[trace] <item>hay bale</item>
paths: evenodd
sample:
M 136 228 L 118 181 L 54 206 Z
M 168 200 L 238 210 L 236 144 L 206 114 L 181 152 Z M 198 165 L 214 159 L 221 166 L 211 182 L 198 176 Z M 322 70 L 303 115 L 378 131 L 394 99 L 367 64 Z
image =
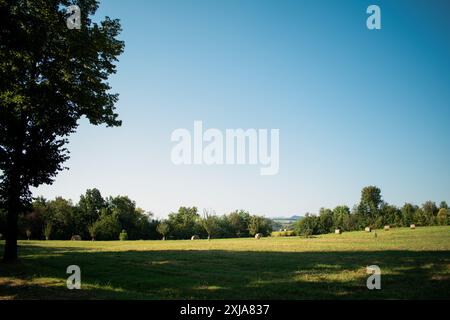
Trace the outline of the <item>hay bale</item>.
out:
M 415 224 L 411 224 L 410 227 L 410 229 L 415 229 L 416 227 L 416 225 Z
M 370 232 L 373 230 L 369 227 L 366 227 L 365 230 L 366 232 Z
M 341 234 L 342 232 L 342 230 L 340 229 L 335 229 L 335 234 Z
M 259 239 L 264 236 L 262 235 L 264 234 L 259 233 L 255 234 L 255 239 Z
M 81 241 L 82 239 L 80 235 L 73 235 L 71 238 L 72 241 Z
M 389 231 L 390 229 L 390 225 L 385 225 L 384 228 L 385 231 Z
M 191 240 L 196 240 L 200 239 L 198 235 L 193 235 L 191 238 Z

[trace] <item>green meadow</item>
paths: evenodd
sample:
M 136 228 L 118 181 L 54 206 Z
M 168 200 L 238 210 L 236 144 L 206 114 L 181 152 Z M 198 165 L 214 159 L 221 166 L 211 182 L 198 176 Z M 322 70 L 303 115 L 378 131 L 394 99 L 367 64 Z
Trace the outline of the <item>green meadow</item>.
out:
M 308 238 L 294 237 L 270 237 L 257 240 L 252 238 L 199 240 L 145 241 L 19 241 L 20 261 L 13 263 L 0 262 L 0 299 L 450 299 L 450 226 L 440 227 L 424 227 L 413 230 L 406 228 L 394 228 L 389 231 L 377 230 L 371 233 L 355 232 L 321 235 Z M 80 265 L 82 285 L 81 290 L 69 290 L 66 286 L 66 270 L 69 265 Z M 381 269 L 381 290 L 367 290 L 367 265 L 378 265 Z M 5 242 L 0 242 L 1 252 Z

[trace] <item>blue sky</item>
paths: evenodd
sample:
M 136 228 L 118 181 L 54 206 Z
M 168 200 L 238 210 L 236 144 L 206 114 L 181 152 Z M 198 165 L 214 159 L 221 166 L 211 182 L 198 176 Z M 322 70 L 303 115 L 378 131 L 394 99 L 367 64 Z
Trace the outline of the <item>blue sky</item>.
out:
M 409 202 L 450 200 L 450 18 L 450 5 L 444 1 L 357 1 L 157 0 L 103 0 L 96 17 L 108 16 L 121 19 L 126 47 L 118 65 L 118 73 L 110 79 L 113 91 L 121 93 L 117 108 L 124 125 L 119 128 L 93 127 L 82 121 L 77 133 L 70 137 L 71 158 L 67 163 L 70 169 L 59 174 L 53 185 L 39 187 L 33 194 L 48 197 L 62 196 L 77 201 L 87 188 L 97 187 L 106 195 L 128 195 L 141 207 L 163 217 L 183 205 L 214 209 L 219 214 L 242 208 L 268 216 L 302 214 L 341 204 L 353 205 L 359 200 L 361 187 L 374 184 L 381 188 L 385 201 L 398 205 Z M 259 166 L 174 166 L 169 155 L 174 144 L 170 140 L 171 132 L 179 127 L 192 130 L 194 120 L 202 120 L 206 128 L 280 128 L 280 172 L 274 176 L 259 176 Z M 381 7 L 382 30 L 369 31 L 366 27 L 366 9 L 372 3 Z

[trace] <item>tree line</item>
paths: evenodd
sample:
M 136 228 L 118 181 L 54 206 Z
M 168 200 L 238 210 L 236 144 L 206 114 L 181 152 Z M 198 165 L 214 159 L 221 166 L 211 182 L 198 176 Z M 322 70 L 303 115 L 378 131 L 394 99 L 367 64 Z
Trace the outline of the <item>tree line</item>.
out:
M 397 227 L 408 227 L 412 224 L 423 226 L 446 225 L 450 224 L 450 213 L 447 203 L 443 200 L 438 207 L 435 202 L 427 201 L 420 206 L 415 205 L 410 203 L 406 203 L 400 208 L 390 204 L 382 200 L 381 191 L 377 186 L 369 186 L 362 189 L 360 202 L 351 209 L 344 205 L 338 206 L 333 209 L 321 208 L 318 215 L 307 214 L 302 220 L 296 222 L 294 226 L 295 233 L 298 235 L 306 235 L 323 234 L 333 232 L 337 229 L 344 231 L 351 231 L 362 230 L 367 227 L 374 228 L 382 228 L 386 225 Z
M 268 236 L 272 230 L 272 221 L 264 217 L 253 215 L 243 210 L 238 210 L 229 214 L 218 216 L 211 210 L 204 210 L 201 215 L 196 207 L 180 207 L 177 212 L 170 213 L 167 219 L 161 221 L 154 218 L 153 214 L 137 207 L 135 202 L 126 196 L 108 197 L 104 199 L 98 189 L 89 189 L 80 198 L 78 203 L 74 204 L 69 200 L 59 197 L 53 200 L 47 200 L 41 197 L 34 199 L 29 210 L 19 216 L 19 239 L 43 239 L 66 240 L 70 239 L 74 236 L 79 236 L 85 240 L 109 240 L 128 239 L 133 240 L 176 239 L 188 239 L 195 235 L 201 238 L 222 238 L 254 236 L 257 232 Z M 7 228 L 5 211 L 0 209 L 0 234 L 4 234 Z
M 47 200 L 41 197 L 35 198 L 29 209 L 19 217 L 19 239 L 44 239 L 67 240 L 76 235 L 85 240 L 116 240 L 120 239 L 141 240 L 172 239 L 189 239 L 195 235 L 201 238 L 225 238 L 248 237 L 260 233 L 267 237 L 278 225 L 270 219 L 256 215 L 251 215 L 248 211 L 240 210 L 219 216 L 211 210 L 198 211 L 197 207 L 180 207 L 178 211 L 170 213 L 165 220 L 156 220 L 152 213 L 137 207 L 135 202 L 126 196 L 103 197 L 98 189 L 88 189 L 75 205 L 69 200 L 59 197 L 53 200 Z M 419 226 L 450 225 L 450 211 L 447 204 L 444 200 L 437 206 L 435 202 L 428 201 L 419 206 L 407 202 L 400 208 L 383 201 L 380 188 L 373 186 L 369 186 L 362 189 L 360 202 L 351 209 L 345 205 L 338 206 L 333 209 L 321 208 L 318 215 L 307 214 L 304 218 L 293 224 L 295 235 L 311 235 L 329 233 L 337 229 L 344 231 L 362 230 L 366 227 L 381 228 L 385 225 L 396 227 L 408 227 L 412 224 Z M 7 229 L 6 211 L 0 209 L 0 239 Z

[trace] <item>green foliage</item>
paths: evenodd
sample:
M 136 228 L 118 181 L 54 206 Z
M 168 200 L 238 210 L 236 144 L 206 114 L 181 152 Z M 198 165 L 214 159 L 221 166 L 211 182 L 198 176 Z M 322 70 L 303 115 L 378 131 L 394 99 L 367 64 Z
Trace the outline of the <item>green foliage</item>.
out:
M 127 235 L 129 240 L 151 239 L 188 239 L 195 234 L 201 237 L 224 238 L 247 237 L 262 233 L 266 236 L 271 235 L 274 224 L 272 220 L 263 217 L 252 215 L 248 212 L 243 210 L 237 210 L 225 215 L 218 216 L 206 210 L 201 218 L 196 207 L 182 207 L 175 213 L 170 213 L 168 220 L 158 221 L 152 219 L 152 214 L 136 207 L 135 202 L 125 196 L 103 198 L 97 189 L 89 189 L 80 199 L 79 203 L 75 204 L 68 200 L 59 197 L 50 201 L 40 197 L 35 199 L 30 212 L 24 215 L 19 222 L 22 239 L 27 237 L 26 231 L 30 229 L 33 239 L 45 239 L 45 226 L 50 225 L 51 238 L 55 240 L 63 239 L 68 240 L 74 235 L 80 235 L 84 239 L 109 240 L 116 240 L 121 230 L 127 230 Z M 341 205 L 333 209 L 321 208 L 318 215 L 307 214 L 305 218 L 296 222 L 293 226 L 295 234 L 305 236 L 329 233 L 339 228 L 344 231 L 363 230 L 367 225 L 367 217 L 359 211 L 359 204 L 352 211 L 346 206 Z M 381 228 L 385 225 L 408 227 L 413 223 L 419 226 L 438 225 L 450 224 L 449 211 L 443 207 L 438 209 L 434 203 L 430 201 L 425 203 L 420 207 L 407 203 L 400 209 L 384 202 L 379 205 L 378 212 L 371 226 L 375 228 Z M 0 210 L 0 234 L 4 230 L 5 212 Z M 291 232 L 272 233 L 278 236 L 291 235 Z M 91 219 L 85 217 L 90 217 L 95 220 L 90 223 Z
M 99 221 L 97 221 L 88 226 L 88 231 L 90 236 L 93 242 L 96 238 L 100 228 Z
M 220 229 L 220 222 L 218 217 L 214 215 L 214 213 L 207 210 L 204 210 L 204 215 L 202 219 L 201 218 L 201 223 L 208 236 L 208 240 L 209 239 L 218 234 Z
M 157 229 L 159 222 L 153 218 L 153 214 L 150 212 L 146 212 L 142 209 L 136 208 L 137 219 L 135 227 L 136 228 L 131 230 L 136 237 L 132 239 L 140 239 L 144 240 L 157 239 L 159 236 Z
M 333 211 L 329 209 L 321 208 L 320 210 L 318 219 L 317 224 L 318 231 L 317 232 L 321 234 L 323 233 L 327 233 L 335 231 L 334 230 L 334 224 L 335 224 L 333 220 L 334 215 Z
M 437 221 L 439 225 L 444 226 L 442 225 L 447 225 L 449 222 L 449 218 L 448 209 L 444 208 L 446 207 L 441 207 L 438 212 L 437 217 Z
M 227 220 L 226 223 L 229 227 L 230 235 L 232 237 L 245 237 L 249 235 L 248 224 L 249 226 L 250 218 L 250 213 L 246 211 L 242 210 L 236 210 L 224 218 Z
M 344 231 L 348 231 L 353 229 L 350 225 L 349 223 L 350 211 L 349 207 L 342 205 L 343 206 L 338 206 L 334 208 L 333 213 L 333 228 L 331 229 L 340 229 Z
M 120 122 L 114 106 L 118 99 L 118 95 L 110 92 L 108 77 L 116 72 L 117 57 L 123 52 L 124 43 L 117 39 L 121 30 L 119 21 L 107 17 L 101 21 L 91 19 L 98 7 L 98 2 L 94 0 L 75 1 L 82 11 L 80 30 L 68 30 L 66 23 L 67 14 L 65 8 L 70 2 L 61 0 L 49 1 L 45 0 L 25 1 L 2 0 L 0 4 L 1 28 L 0 49 L 0 202 L 8 210 L 9 227 L 7 231 L 7 241 L 4 259 L 15 260 L 17 256 L 18 217 L 20 213 L 26 211 L 32 201 L 30 188 L 45 184 L 51 184 L 58 172 L 65 169 L 63 163 L 70 157 L 66 146 L 70 135 L 75 132 L 82 117 L 86 117 L 92 125 L 120 126 Z M 60 226 L 54 230 L 59 232 Z
M 144 214 L 144 210 L 136 208 L 136 203 L 130 199 L 126 196 L 119 196 L 117 197 L 108 199 L 108 209 L 111 213 L 117 217 L 121 229 L 128 230 L 130 239 L 140 239 L 139 231 L 139 227 L 140 219 Z
M 400 209 L 381 200 L 381 192 L 379 188 L 372 186 L 362 188 L 360 203 L 350 212 L 349 208 L 345 206 L 338 206 L 332 211 L 324 208 L 320 209 L 319 215 L 315 215 L 307 214 L 305 218 L 295 223 L 294 228 L 296 234 L 307 236 L 332 232 L 338 228 L 345 231 L 361 230 L 368 226 L 375 228 L 382 228 L 386 225 L 401 227 L 409 227 L 412 223 L 420 226 L 445 225 L 450 223 L 449 215 L 444 200 L 440 205 L 441 209 L 438 209 L 435 203 L 431 201 L 427 201 L 420 207 L 407 203 Z
M 127 230 L 122 230 L 119 236 L 119 240 L 122 241 L 128 240 L 128 235 L 126 231 Z
M 47 222 L 44 227 L 44 228 L 43 232 L 46 240 L 50 240 L 53 229 L 53 226 L 52 222 Z
M 33 202 L 31 210 L 20 221 L 20 226 L 22 237 L 25 237 L 25 230 L 31 230 L 34 239 L 39 239 L 46 238 L 43 231 L 46 223 L 51 223 L 53 227 L 52 239 L 69 239 L 74 235 L 79 235 L 85 239 L 92 238 L 90 239 L 112 240 L 117 238 L 117 236 L 122 229 L 128 230 L 128 235 L 129 239 L 158 239 L 158 234 L 156 230 L 158 222 L 152 219 L 152 214 L 135 207 L 135 203 L 126 197 L 109 198 L 105 201 L 97 189 L 91 189 L 86 192 L 86 194 L 80 197 L 80 202 L 75 205 L 70 201 L 59 197 L 54 200 L 48 201 L 42 198 L 38 198 Z
M 396 226 L 399 227 L 403 225 L 403 217 L 401 211 L 396 207 L 392 205 L 386 204 L 388 203 L 383 203 L 381 206 L 380 211 L 380 215 L 377 220 L 374 226 L 376 228 L 383 228 L 384 225 Z
M 267 236 L 272 232 L 272 225 L 270 220 L 266 218 L 259 216 L 252 215 L 254 216 L 250 216 L 249 227 L 248 225 L 249 233 L 252 237 L 258 233 L 264 234 L 262 235 Z
M 364 225 L 374 227 L 376 222 L 377 222 L 380 214 L 380 207 L 382 203 L 381 191 L 378 187 L 374 186 L 369 186 L 363 188 L 361 192 L 361 199 L 357 209 L 359 214 L 361 223 Z
M 160 223 L 159 223 L 157 227 L 157 232 L 163 236 L 163 240 L 165 240 L 170 230 L 170 224 L 164 221 Z
M 78 222 L 82 225 L 91 225 L 100 218 L 100 211 L 106 207 L 106 202 L 98 189 L 94 188 L 95 189 L 88 189 L 84 195 L 81 195 L 78 204 L 79 215 L 78 216 Z M 85 230 L 77 230 L 85 235 Z
M 170 213 L 168 217 L 167 222 L 170 226 L 170 234 L 172 238 L 179 239 L 190 239 L 192 235 L 198 234 L 196 235 L 204 236 L 205 234 L 204 230 L 200 222 L 200 217 L 197 211 L 197 207 L 180 207 L 177 213 Z
M 95 223 L 98 225 L 98 240 L 116 240 L 119 233 L 121 229 L 119 221 L 116 215 L 109 213 L 106 209 L 103 210 L 99 220 Z
M 304 218 L 298 221 L 294 224 L 294 229 L 296 234 L 300 236 L 304 236 L 308 237 L 315 234 L 320 234 L 319 230 L 320 230 L 318 226 L 319 224 L 319 218 L 316 216 L 307 213 Z
M 435 202 L 430 201 L 426 201 L 422 206 L 423 213 L 424 217 L 424 225 L 437 225 L 437 221 L 436 217 L 438 212 L 438 209 L 435 203 Z
M 71 235 L 76 234 L 75 223 L 77 219 L 74 212 L 74 207 L 71 201 L 64 199 L 58 196 L 56 199 L 47 203 L 48 211 L 47 209 L 46 214 L 43 219 L 52 223 L 54 232 L 53 237 L 56 239 L 70 239 Z
M 415 218 L 415 213 L 417 210 L 418 209 L 417 206 L 415 206 L 409 203 L 405 203 L 403 207 L 401 209 L 401 214 L 403 218 L 403 226 L 407 227 L 411 225 L 412 224 L 416 223 Z
M 428 225 L 429 221 L 428 217 L 427 216 L 424 212 L 422 208 L 418 208 L 415 213 L 414 216 L 414 223 L 419 226 L 424 226 Z
M 286 237 L 295 236 L 295 232 L 292 230 L 289 230 L 285 231 L 273 231 L 271 234 L 272 237 Z

